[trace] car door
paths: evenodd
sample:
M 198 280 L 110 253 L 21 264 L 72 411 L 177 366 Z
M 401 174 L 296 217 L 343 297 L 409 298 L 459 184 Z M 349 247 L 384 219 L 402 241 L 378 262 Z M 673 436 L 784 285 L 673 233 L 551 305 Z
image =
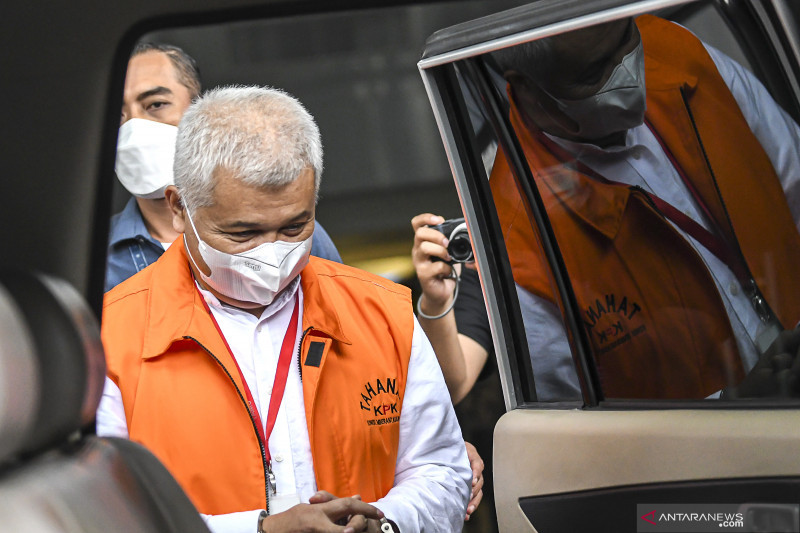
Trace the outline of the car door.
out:
M 706 233 L 723 235 L 723 248 L 741 250 L 761 247 L 760 259 L 793 252 L 798 209 L 791 205 L 793 221 L 760 227 L 749 244 L 743 242 L 752 227 L 736 229 L 731 240 L 702 193 L 693 193 L 690 158 L 676 155 L 692 134 L 661 140 L 685 121 L 701 146 L 696 154 L 719 187 L 731 226 L 737 225 L 733 198 L 753 208 L 770 178 L 736 167 L 762 158 L 742 153 L 757 145 L 741 141 L 754 133 L 762 150 L 797 158 L 797 7 L 790 2 L 746 1 L 542 1 L 439 31 L 430 37 L 419 66 L 450 162 L 477 259 L 507 410 L 494 430 L 494 482 L 500 531 L 549 533 L 584 531 L 800 531 L 800 405 L 785 388 L 746 394 L 745 378 L 781 329 L 792 330 L 797 320 L 775 318 L 800 295 L 777 288 L 770 277 L 797 268 L 784 254 L 766 275 L 753 273 L 759 260 L 711 256 L 715 246 L 674 220 L 691 214 L 712 227 Z M 588 54 L 608 42 L 579 41 L 596 29 L 650 13 L 658 19 L 636 18 L 646 56 L 647 111 L 641 110 L 651 151 L 609 156 L 618 146 L 630 147 L 631 135 L 600 147 L 551 132 L 589 131 L 590 126 L 573 117 L 580 129 L 549 127 L 574 101 L 552 97 L 553 77 L 573 66 L 535 49 L 560 50 L 568 40 Z M 667 175 L 648 174 L 641 162 L 657 152 L 675 171 L 673 189 L 691 200 L 673 219 L 658 201 Z M 523 60 L 539 62 L 523 82 L 537 85 L 526 92 L 503 79 L 522 44 L 537 41 Z M 686 79 L 685 57 L 711 62 L 730 92 L 710 93 L 710 78 Z M 675 73 L 685 104 L 671 117 L 655 93 Z M 795 165 L 768 155 L 790 205 Z M 752 83 L 758 96 L 745 106 L 738 82 Z M 693 386 L 698 361 L 717 367 Z M 643 184 L 610 181 L 633 168 Z M 751 178 L 757 192 L 744 199 L 741 190 Z M 601 130 L 607 124 L 589 112 L 584 118 Z M 680 266 L 686 245 L 695 267 Z M 783 225 L 788 238 L 767 245 Z M 790 360 L 796 359 L 796 346 L 784 347 Z M 635 108 L 626 95 L 616 107 Z M 687 47 L 669 56 L 677 39 Z M 655 50 L 667 54 L 655 69 Z M 631 199 L 640 196 L 643 219 Z M 622 43 L 637 29 L 626 27 Z M 687 28 L 703 42 L 685 36 Z M 739 139 L 725 148 L 726 137 Z M 727 332 L 717 336 L 717 324 Z

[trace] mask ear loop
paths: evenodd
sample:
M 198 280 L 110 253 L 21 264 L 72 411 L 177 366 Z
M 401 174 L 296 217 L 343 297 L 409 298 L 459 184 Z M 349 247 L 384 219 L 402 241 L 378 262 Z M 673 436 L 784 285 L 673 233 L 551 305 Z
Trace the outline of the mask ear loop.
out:
M 186 234 L 184 231 L 183 237 L 184 245 L 187 253 L 192 263 L 203 278 L 205 280 L 207 277 L 200 268 L 194 259 L 192 254 L 188 246 L 188 243 L 186 239 Z M 193 222 L 192 217 L 187 207 L 185 207 L 186 213 L 193 231 L 199 243 L 201 242 L 199 235 Z
M 434 316 L 428 315 L 422 311 L 420 305 L 421 297 L 417 300 L 416 307 L 417 315 L 428 320 L 434 320 L 442 318 L 452 310 L 458 296 L 461 279 L 453 265 L 451 265 L 451 273 L 446 279 L 451 279 L 455 280 L 455 284 L 452 301 L 445 311 L 440 314 Z

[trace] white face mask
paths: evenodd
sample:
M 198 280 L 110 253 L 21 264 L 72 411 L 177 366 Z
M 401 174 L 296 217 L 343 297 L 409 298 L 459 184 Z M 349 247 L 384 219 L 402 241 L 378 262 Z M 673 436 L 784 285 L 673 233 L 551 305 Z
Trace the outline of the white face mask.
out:
M 177 131 L 178 127 L 149 120 L 133 118 L 124 123 L 119 130 L 115 169 L 119 180 L 130 193 L 138 197 L 148 199 L 163 198 L 165 188 L 173 183 L 173 164 Z
M 193 258 L 184 237 L 187 253 L 206 284 L 219 293 L 235 300 L 255 303 L 266 306 L 298 276 L 308 263 L 313 236 L 301 242 L 287 242 L 279 241 L 262 244 L 252 249 L 236 254 L 230 254 L 217 250 L 201 240 L 188 210 L 186 212 L 198 242 L 198 249 L 202 258 L 211 271 L 210 275 L 204 274 Z
M 578 131 L 569 131 L 572 135 L 588 140 L 602 139 L 610 135 L 630 129 L 643 124 L 646 107 L 646 92 L 644 74 L 644 57 L 642 43 L 639 42 L 638 46 L 625 56 L 615 68 L 606 83 L 596 94 L 580 100 L 568 100 L 559 98 L 547 93 L 557 104 L 560 110 L 578 124 Z

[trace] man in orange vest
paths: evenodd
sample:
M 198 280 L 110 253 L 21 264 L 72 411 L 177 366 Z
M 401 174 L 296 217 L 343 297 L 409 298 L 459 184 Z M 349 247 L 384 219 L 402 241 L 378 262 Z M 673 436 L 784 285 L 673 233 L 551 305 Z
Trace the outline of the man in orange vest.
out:
M 800 262 L 800 169 L 798 127 L 750 73 L 682 27 L 654 16 L 619 20 L 496 52 L 495 56 L 509 84 L 510 118 L 546 209 L 570 278 L 598 369 L 600 383 L 606 398 L 706 398 L 721 391 L 732 396 L 800 396 L 800 360 L 792 331 L 800 319 L 800 280 L 795 271 Z M 540 249 L 539 237 L 504 153 L 499 150 L 490 181 L 527 323 L 534 373 L 544 380 L 572 366 L 551 276 Z M 536 387 L 545 399 L 579 398 L 576 378 Z
M 458 424 L 435 356 L 412 312 L 409 290 L 379 277 L 330 261 L 309 257 L 322 164 L 322 147 L 316 123 L 299 102 L 281 91 L 254 87 L 210 90 L 185 112 L 176 141 L 175 184 L 165 189 L 175 231 L 184 236 L 154 264 L 105 294 L 102 329 L 110 377 L 98 414 L 98 429 L 141 442 L 156 454 L 179 481 L 215 533 L 266 531 L 461 531 L 473 478 Z M 333 496 L 358 496 L 374 508 L 355 499 L 336 500 Z

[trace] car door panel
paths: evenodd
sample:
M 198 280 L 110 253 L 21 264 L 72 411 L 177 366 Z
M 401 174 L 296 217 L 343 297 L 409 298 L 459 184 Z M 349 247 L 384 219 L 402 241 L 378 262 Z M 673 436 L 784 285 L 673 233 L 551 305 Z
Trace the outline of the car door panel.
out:
M 546 531 L 550 533 L 567 533 L 577 531 L 586 531 L 615 533 L 619 531 L 634 530 L 633 522 L 645 529 L 654 512 L 663 512 L 666 506 L 681 508 L 688 502 L 692 504 L 718 504 L 721 500 L 733 506 L 736 513 L 742 513 L 743 523 L 766 522 L 774 525 L 767 531 L 791 531 L 798 528 L 798 510 L 796 502 L 800 496 L 797 477 L 778 477 L 774 478 L 729 479 L 636 485 L 520 499 L 520 508 L 530 523 L 535 524 L 538 531 Z M 767 504 L 751 504 L 755 502 L 772 502 Z M 755 531 L 766 531 L 762 528 Z
M 540 410 L 512 410 L 502 417 L 495 429 L 494 465 L 498 523 L 502 531 L 537 531 L 541 533 L 584 530 L 576 527 L 591 509 L 613 504 L 592 522 L 596 531 L 635 531 L 636 505 L 645 503 L 746 502 L 777 501 L 796 502 L 800 493 L 800 457 L 797 452 L 800 439 L 800 413 L 796 410 L 680 410 L 638 411 Z

